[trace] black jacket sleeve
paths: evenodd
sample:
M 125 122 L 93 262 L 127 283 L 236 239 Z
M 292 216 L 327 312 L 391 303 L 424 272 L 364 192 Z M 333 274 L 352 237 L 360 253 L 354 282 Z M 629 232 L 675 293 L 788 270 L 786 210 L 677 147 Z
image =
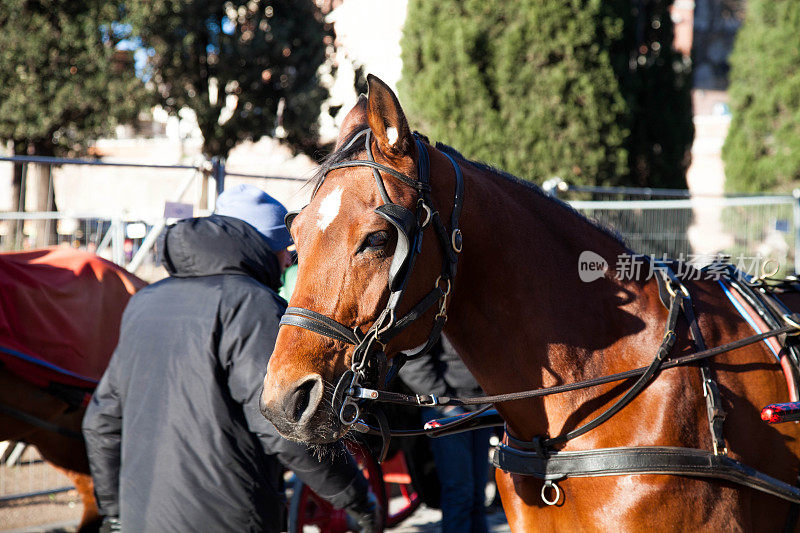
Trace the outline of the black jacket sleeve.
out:
M 324 459 L 319 459 L 304 445 L 288 441 L 280 436 L 272 424 L 260 413 L 259 402 L 268 360 L 276 342 L 280 317 L 286 307 L 282 299 L 265 290 L 249 291 L 246 296 L 221 311 L 220 357 L 227 367 L 229 387 L 232 398 L 243 406 L 245 417 L 250 431 L 258 436 L 266 454 L 276 455 L 280 461 L 318 494 L 340 508 L 347 508 L 361 501 L 366 494 L 367 483 L 350 456 L 343 452 Z
M 416 359 L 406 362 L 401 369 L 399 373 L 400 378 L 415 394 L 433 394 L 437 396 L 449 395 L 452 392 L 444 378 L 444 369 L 441 364 L 439 357 L 441 349 L 441 345 L 438 341 L 430 352 Z
M 82 426 L 91 472 L 94 482 L 94 488 L 100 515 L 119 517 L 119 481 L 121 452 L 120 451 L 122 420 L 122 406 L 118 392 L 115 359 L 113 356 L 108 367 L 92 397 L 85 414 Z
M 400 369 L 399 378 L 416 394 L 433 394 L 437 396 L 466 397 L 472 397 L 483 394 L 475 379 L 461 360 L 454 348 L 443 336 L 428 353 L 417 359 L 409 361 Z M 463 412 L 477 409 L 477 407 L 458 408 L 452 406 L 435 408 L 443 414 L 452 415 L 458 412 Z

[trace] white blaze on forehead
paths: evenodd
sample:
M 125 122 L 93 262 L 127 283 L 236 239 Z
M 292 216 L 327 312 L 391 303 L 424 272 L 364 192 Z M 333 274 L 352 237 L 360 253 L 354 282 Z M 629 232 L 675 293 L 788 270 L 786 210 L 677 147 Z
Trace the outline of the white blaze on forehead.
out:
M 398 138 L 398 130 L 394 127 L 388 127 L 386 130 L 387 139 L 390 145 L 394 145 Z
M 336 217 L 339 213 L 341 205 L 342 191 L 341 187 L 336 187 L 336 189 L 330 193 L 321 201 L 318 213 L 317 225 L 321 231 L 324 231 Z

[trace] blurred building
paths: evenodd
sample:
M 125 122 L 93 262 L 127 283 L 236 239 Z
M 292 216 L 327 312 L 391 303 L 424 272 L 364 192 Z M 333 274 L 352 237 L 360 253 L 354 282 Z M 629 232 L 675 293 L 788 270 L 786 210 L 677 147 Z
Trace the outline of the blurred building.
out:
M 690 20 L 692 25 L 691 52 L 693 68 L 693 88 L 692 95 L 695 130 L 695 138 L 692 150 L 692 164 L 687 175 L 690 188 L 698 193 L 707 194 L 721 193 L 724 189 L 724 169 L 720 153 L 730 124 L 729 96 L 727 91 L 729 69 L 728 58 L 732 50 L 736 33 L 741 25 L 744 14 L 744 0 L 676 0 L 674 17 L 683 18 L 677 24 L 684 24 Z M 689 32 L 682 28 L 682 36 Z M 693 4 L 693 14 L 688 15 Z

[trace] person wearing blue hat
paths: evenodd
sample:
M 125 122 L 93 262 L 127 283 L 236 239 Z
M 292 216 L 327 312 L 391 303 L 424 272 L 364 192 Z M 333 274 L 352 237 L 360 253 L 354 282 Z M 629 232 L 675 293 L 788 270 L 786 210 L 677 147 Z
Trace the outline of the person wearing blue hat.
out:
M 217 200 L 216 214 L 233 217 L 243 220 L 255 228 L 266 240 L 270 250 L 276 253 L 289 247 L 292 243 L 292 238 L 283 221 L 288 211 L 280 202 L 255 186 L 247 184 L 240 184 L 221 193 Z
M 287 302 L 275 294 L 281 284 L 281 274 L 291 261 L 291 237 L 283 222 L 287 209 L 276 200 L 252 185 L 239 185 L 220 194 L 215 215 L 182 220 L 168 227 L 160 238 L 158 248 L 169 277 L 145 288 L 130 300 L 123 317 L 118 346 L 85 414 L 83 429 L 99 507 L 107 530 L 146 531 L 280 531 L 284 524 L 284 505 L 279 490 L 280 468 L 276 458 L 325 499 L 349 512 L 356 530 L 380 531 L 382 512 L 350 455 L 343 452 L 320 460 L 305 446 L 283 439 L 259 411 L 258 403 L 264 374 Z

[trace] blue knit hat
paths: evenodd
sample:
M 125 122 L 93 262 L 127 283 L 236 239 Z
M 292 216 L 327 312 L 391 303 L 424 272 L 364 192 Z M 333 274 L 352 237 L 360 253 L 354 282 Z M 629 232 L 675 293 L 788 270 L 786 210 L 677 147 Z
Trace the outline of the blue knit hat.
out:
M 221 192 L 217 200 L 216 214 L 238 218 L 250 224 L 264 236 L 271 250 L 275 252 L 285 249 L 292 244 L 292 239 L 284 224 L 284 220 L 287 210 L 280 202 L 255 186 L 245 184 L 241 184 Z

